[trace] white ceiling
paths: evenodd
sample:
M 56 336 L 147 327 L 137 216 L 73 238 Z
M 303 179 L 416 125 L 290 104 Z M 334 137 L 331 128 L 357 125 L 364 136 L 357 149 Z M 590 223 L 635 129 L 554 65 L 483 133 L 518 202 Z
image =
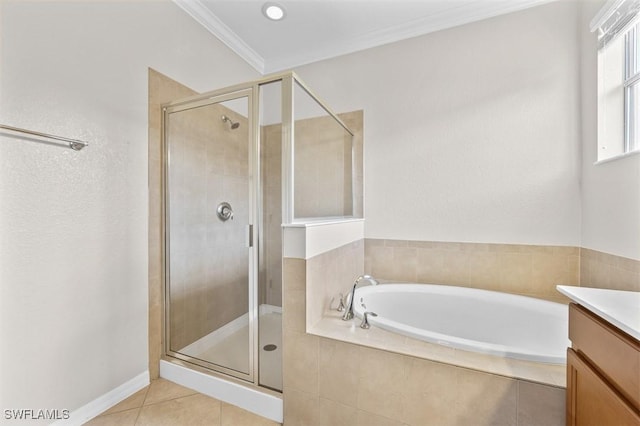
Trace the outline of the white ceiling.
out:
M 546 3 L 554 0 L 277 0 L 286 10 L 286 18 L 277 22 L 266 19 L 262 14 L 262 7 L 266 0 L 172 0 L 260 72 L 264 74 L 294 68 L 301 65 L 405 39 Z

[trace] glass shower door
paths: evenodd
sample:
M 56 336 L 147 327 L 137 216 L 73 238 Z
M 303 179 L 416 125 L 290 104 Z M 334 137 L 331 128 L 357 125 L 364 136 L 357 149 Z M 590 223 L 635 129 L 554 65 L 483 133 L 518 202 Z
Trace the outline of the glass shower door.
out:
M 251 89 L 165 108 L 165 144 L 166 156 L 165 189 L 166 262 L 165 291 L 167 296 L 165 335 L 168 355 L 247 380 L 253 380 L 255 355 L 253 351 L 255 336 L 255 296 L 253 292 L 255 250 L 252 243 L 254 208 L 251 172 L 253 155 L 250 114 L 252 102 Z

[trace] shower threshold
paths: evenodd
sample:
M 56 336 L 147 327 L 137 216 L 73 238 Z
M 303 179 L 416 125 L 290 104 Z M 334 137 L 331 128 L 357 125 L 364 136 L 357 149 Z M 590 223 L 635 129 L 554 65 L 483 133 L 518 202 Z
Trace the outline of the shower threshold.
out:
M 233 381 L 209 374 L 204 373 L 188 367 L 179 362 L 172 362 L 165 360 L 160 360 L 160 377 L 164 378 L 180 385 L 194 390 L 205 395 L 236 406 L 279 423 L 283 423 L 283 401 L 281 396 L 276 396 L 274 392 L 269 393 L 261 391 L 256 388 L 241 385 Z
M 259 385 L 266 387 L 264 392 L 256 388 L 240 384 L 232 379 L 226 380 L 223 375 L 214 373 L 209 374 L 205 373 L 203 367 L 190 368 L 188 363 L 176 360 L 160 360 L 160 376 L 186 387 L 278 422 L 282 422 L 283 410 L 281 397 L 271 390 L 282 390 L 282 341 L 281 308 L 269 305 L 261 305 L 259 309 Z M 232 369 L 242 371 L 244 366 L 248 365 L 249 355 L 246 349 L 246 344 L 249 334 L 249 323 L 247 313 L 213 332 L 183 348 L 178 352 L 189 357 L 227 366 Z

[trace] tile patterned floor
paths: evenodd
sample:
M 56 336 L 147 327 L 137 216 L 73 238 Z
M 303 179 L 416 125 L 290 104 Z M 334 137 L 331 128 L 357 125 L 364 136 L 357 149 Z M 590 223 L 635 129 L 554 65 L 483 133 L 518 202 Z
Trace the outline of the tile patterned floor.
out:
M 237 407 L 209 397 L 164 379 L 156 379 L 148 386 L 85 424 L 91 426 L 193 426 L 276 426 L 280 424 Z

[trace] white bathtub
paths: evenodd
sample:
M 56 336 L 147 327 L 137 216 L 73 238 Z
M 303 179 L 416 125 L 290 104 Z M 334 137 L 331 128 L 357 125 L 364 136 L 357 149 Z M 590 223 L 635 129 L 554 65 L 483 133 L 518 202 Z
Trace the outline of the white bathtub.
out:
M 371 327 L 377 327 L 422 340 L 461 349 L 519 359 L 554 364 L 564 364 L 566 360 L 566 350 L 570 343 L 568 339 L 568 309 L 566 305 L 533 298 L 485 290 L 451 286 L 420 284 L 384 284 L 375 286 L 364 286 L 356 290 L 354 309 L 356 316 L 362 318 L 364 311 L 376 312 L 377 317 L 368 316 Z

